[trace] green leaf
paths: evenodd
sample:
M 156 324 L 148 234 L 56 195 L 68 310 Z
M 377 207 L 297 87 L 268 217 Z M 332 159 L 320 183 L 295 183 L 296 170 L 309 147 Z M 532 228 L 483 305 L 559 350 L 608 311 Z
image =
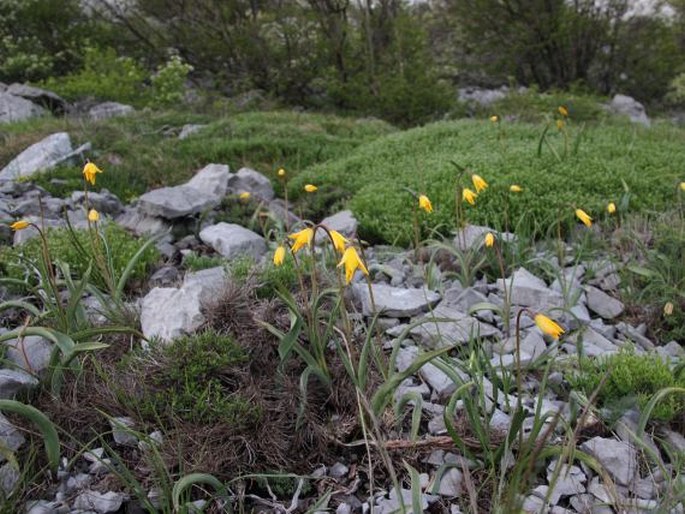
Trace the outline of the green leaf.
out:
M 59 465 L 60 449 L 59 438 L 54 424 L 40 411 L 33 407 L 14 400 L 0 400 L 0 411 L 7 411 L 15 413 L 25 417 L 35 424 L 39 429 L 43 437 L 46 452 L 51 471 L 56 472 Z
M 175 512 L 179 512 L 181 509 L 181 496 L 192 486 L 201 484 L 210 486 L 216 490 L 219 494 L 227 496 L 226 487 L 217 478 L 210 474 L 202 473 L 194 473 L 181 477 L 174 485 L 172 491 L 172 501 Z

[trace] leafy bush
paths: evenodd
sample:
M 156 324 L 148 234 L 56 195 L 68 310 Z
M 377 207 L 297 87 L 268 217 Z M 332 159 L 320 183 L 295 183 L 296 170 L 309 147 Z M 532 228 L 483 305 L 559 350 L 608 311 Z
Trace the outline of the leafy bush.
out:
M 146 396 L 141 402 L 144 408 L 151 410 L 151 415 L 163 415 L 169 418 L 178 417 L 184 420 L 200 423 L 220 422 L 229 424 L 235 427 L 253 424 L 259 420 L 260 412 L 251 404 L 249 399 L 234 393 L 241 381 L 235 375 L 240 373 L 248 359 L 247 355 L 230 336 L 207 331 L 196 335 L 178 338 L 168 345 L 156 347 L 162 366 L 153 372 L 147 385 Z
M 71 101 L 86 98 L 94 98 L 100 100 L 109 100 L 141 105 L 143 82 L 148 76 L 147 72 L 132 58 L 119 56 L 114 48 L 108 48 L 86 47 L 84 54 L 84 68 L 75 73 L 58 78 L 52 77 L 43 82 L 44 86 Z
M 110 249 L 111 265 L 116 277 L 120 276 L 132 258 L 144 244 L 144 240 L 136 238 L 114 223 L 104 224 L 103 230 L 104 236 Z M 68 263 L 72 272 L 78 277 L 83 275 L 91 264 L 92 257 L 85 254 L 75 246 L 68 229 L 47 229 L 48 248 L 53 259 Z M 36 237 L 17 247 L 5 247 L 0 250 L 0 268 L 7 277 L 23 280 L 29 272 L 27 266 L 35 265 L 41 257 L 41 240 Z M 136 264 L 131 275 L 131 280 L 140 281 L 145 278 L 147 271 L 159 259 L 159 254 L 154 245 L 150 245 Z M 85 249 L 90 248 L 90 234 L 84 230 L 78 230 L 74 232 L 80 244 Z M 100 288 L 105 286 L 95 272 L 91 278 Z
M 573 213 L 576 205 L 600 220 L 609 201 L 616 201 L 624 192 L 622 180 L 626 182 L 632 194 L 630 207 L 639 210 L 662 209 L 676 202 L 674 186 L 679 179 L 678 170 L 685 165 L 685 133 L 666 126 L 655 126 L 649 131 L 642 131 L 632 126 L 616 123 L 586 127 L 582 134 L 571 118 L 568 129 L 573 138 L 581 137 L 577 154 L 572 153 L 560 162 L 545 146 L 541 155 L 537 156 L 538 143 L 543 129 L 542 125 L 508 124 L 498 127 L 486 119 L 436 123 L 380 138 L 334 161 L 304 169 L 290 184 L 291 199 L 301 196 L 303 183 L 318 184 L 320 191 L 339 190 L 337 201 L 345 199 L 359 220 L 361 233 L 366 239 L 405 245 L 410 242 L 417 202 L 405 188 L 429 195 L 435 209 L 431 215 L 420 214 L 434 228 L 445 234 L 455 227 L 455 200 L 457 173 L 454 162 L 484 177 L 491 186 L 478 197 L 475 208 L 465 204 L 467 222 L 502 228 L 508 216 L 510 226 L 517 226 L 522 218 L 530 230 L 541 234 L 558 220 L 574 224 Z M 564 142 L 562 135 L 553 129 L 548 135 L 551 144 L 562 150 Z M 520 184 L 525 190 L 518 194 L 509 194 L 510 184 Z M 467 175 L 461 185 L 469 185 Z
M 638 355 L 630 351 L 622 351 L 609 357 L 592 360 L 586 359 L 582 367 L 582 371 L 572 378 L 572 387 L 582 389 L 589 397 L 599 386 L 605 375 L 607 380 L 599 391 L 598 398 L 600 406 L 611 408 L 635 401 L 640 410 L 645 407 L 654 394 L 667 387 L 685 387 L 685 375 L 676 376 L 669 366 L 657 355 Z M 670 422 L 685 412 L 685 398 L 681 396 L 669 395 L 659 402 L 653 412 L 653 418 Z
M 159 67 L 156 73 L 152 75 L 150 97 L 148 104 L 154 107 L 166 107 L 175 105 L 183 100 L 184 85 L 188 75 L 193 69 L 191 65 L 184 63 L 180 56 L 174 54 L 167 62 Z

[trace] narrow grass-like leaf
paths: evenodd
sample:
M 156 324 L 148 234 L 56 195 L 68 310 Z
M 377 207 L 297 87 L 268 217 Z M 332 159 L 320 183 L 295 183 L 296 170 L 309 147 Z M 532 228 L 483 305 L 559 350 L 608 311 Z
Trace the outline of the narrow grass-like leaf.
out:
M 685 388 L 681 387 L 668 387 L 662 389 L 655 393 L 644 408 L 639 421 L 636 433 L 639 438 L 642 438 L 644 431 L 653 411 L 658 403 L 666 397 L 673 394 L 685 394 Z
M 0 303 L 0 312 L 12 308 L 17 308 L 25 310 L 31 313 L 35 317 L 40 317 L 41 313 L 39 309 L 33 305 L 29 303 L 21 301 L 10 301 L 12 300 Z
M 182 477 L 174 484 L 172 492 L 172 501 L 175 511 L 178 512 L 181 508 L 181 497 L 190 487 L 197 485 L 206 485 L 210 486 L 221 495 L 227 496 L 226 489 L 223 483 L 211 474 L 203 473 L 192 473 Z
M 48 417 L 39 410 L 32 406 L 13 400 L 0 400 L 0 411 L 9 411 L 20 415 L 28 419 L 38 427 L 43 437 L 46 452 L 51 470 L 55 473 L 59 465 L 60 449 L 59 438 L 54 424 Z

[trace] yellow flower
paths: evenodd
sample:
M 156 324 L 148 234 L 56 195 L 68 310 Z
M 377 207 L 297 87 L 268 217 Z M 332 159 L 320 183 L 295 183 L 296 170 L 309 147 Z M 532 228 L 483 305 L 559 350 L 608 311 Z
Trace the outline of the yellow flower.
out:
M 90 209 L 88 213 L 88 219 L 89 221 L 94 223 L 99 221 L 100 217 L 98 211 L 94 209 Z
M 607 206 L 607 211 L 609 214 L 613 214 L 615 213 L 617 209 L 615 204 L 614 202 L 610 202 Z
M 28 221 L 24 220 L 20 220 L 11 224 L 10 227 L 12 230 L 17 231 L 22 230 L 28 227 L 30 224 Z
M 309 193 L 313 193 L 317 191 L 318 189 L 318 187 L 314 185 L 310 184 L 306 184 L 304 187 L 304 190 Z
M 244 201 L 248 200 L 251 196 L 251 193 L 246 191 L 239 193 L 239 199 L 243 201 Z
M 558 119 L 557 121 L 556 119 L 556 126 L 558 130 L 563 130 L 565 125 L 565 123 L 562 119 Z
M 307 245 L 311 245 L 311 242 L 314 235 L 314 230 L 308 227 L 287 237 L 294 240 L 292 251 L 295 252 L 299 251 L 303 246 Z
M 665 316 L 669 316 L 673 314 L 674 306 L 672 302 L 667 302 L 664 306 L 663 311 Z
M 558 107 L 558 112 L 564 117 L 568 117 L 569 113 L 568 109 L 566 106 L 562 105 Z
M 679 186 L 680 190 L 685 191 L 685 180 L 684 182 L 680 182 Z
M 495 242 L 495 238 L 493 234 L 494 233 L 488 232 L 485 237 L 484 242 L 486 247 L 491 247 L 493 246 Z
M 95 185 L 96 173 L 102 173 L 102 170 L 98 168 L 95 164 L 91 162 L 87 162 L 83 169 L 83 173 L 85 180 L 91 184 L 91 185 Z
M 493 115 L 489 118 L 492 123 L 496 123 L 500 121 L 500 119 L 498 115 Z
M 575 209 L 575 214 L 582 223 L 584 223 L 587 227 L 591 227 L 592 223 L 592 219 L 586 212 L 581 209 Z
M 355 271 L 359 269 L 366 275 L 368 276 L 368 271 L 354 247 L 350 246 L 345 251 L 338 265 L 338 267 L 344 266 L 346 283 L 349 284 L 354 276 Z
M 274 265 L 279 266 L 283 264 L 286 254 L 286 250 L 284 246 L 283 245 L 279 245 L 275 251 L 273 258 L 273 261 Z
M 476 174 L 473 174 L 471 178 L 477 193 L 479 193 L 484 190 L 487 189 L 488 185 L 486 181 L 483 178 Z
M 420 195 L 419 198 L 419 207 L 428 213 L 434 212 L 433 211 L 433 209 L 432 204 L 429 198 L 425 195 Z
M 286 170 L 283 168 L 279 168 L 277 172 L 278 177 L 283 178 L 286 176 Z
M 477 195 L 475 192 L 468 188 L 464 188 L 462 194 L 462 199 L 467 202 L 471 205 L 475 205 L 475 201 L 477 197 Z
M 515 193 L 521 193 L 523 190 L 521 186 L 514 184 L 510 186 L 510 192 Z
M 332 240 L 334 248 L 340 253 L 343 254 L 345 251 L 345 246 L 349 241 L 339 232 L 334 230 L 330 230 L 330 236 Z
M 545 334 L 550 336 L 555 339 L 558 339 L 565 331 L 561 326 L 554 321 L 548 317 L 542 314 L 536 314 L 534 318 L 535 323 L 540 330 Z

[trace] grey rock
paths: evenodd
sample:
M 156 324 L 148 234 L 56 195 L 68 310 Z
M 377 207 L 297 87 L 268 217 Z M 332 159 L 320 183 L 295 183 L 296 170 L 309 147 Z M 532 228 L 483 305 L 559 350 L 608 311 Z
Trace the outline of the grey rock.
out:
M 178 270 L 175 266 L 163 266 L 154 273 L 150 278 L 148 282 L 151 287 L 172 287 L 178 284 L 180 274 Z
M 499 240 L 506 242 L 512 242 L 516 237 L 510 233 L 501 233 L 488 227 L 473 225 L 467 225 L 465 228 L 458 232 L 453 241 L 454 246 L 459 250 L 465 251 L 479 248 L 484 245 L 484 240 L 486 233 L 492 233 Z
M 675 454 L 682 453 L 680 454 L 685 454 L 685 436 L 679 433 L 669 429 L 663 426 L 660 430 L 660 437 L 663 442 L 662 443 L 668 450 Z
M 170 220 L 199 213 L 217 206 L 218 202 L 195 188 L 184 186 L 175 186 L 173 187 L 164 187 L 150 191 L 142 195 L 138 200 L 138 207 L 143 214 L 155 217 L 159 217 Z
M 143 333 L 146 337 L 157 337 L 163 341 L 168 342 L 184 334 L 191 334 L 201 326 L 205 320 L 202 310 L 213 300 L 227 283 L 225 271 L 221 266 L 187 274 L 181 288 L 154 288 L 144 297 L 141 303 L 141 325 Z
M 0 414 L 0 443 L 9 450 L 13 452 L 17 451 L 25 442 L 25 438 L 20 430 L 9 421 L 4 415 Z M 0 462 L 5 461 L 5 456 L 0 453 Z
M 337 479 L 345 477 L 349 472 L 349 467 L 340 462 L 336 462 L 330 469 L 328 474 L 332 477 Z
M 561 498 L 578 494 L 582 494 L 586 492 L 585 482 L 587 481 L 587 478 L 581 469 L 576 466 L 569 466 L 563 463 L 558 474 L 550 498 L 551 505 L 556 505 Z M 554 477 L 554 473 L 559 461 L 554 460 L 548 465 L 547 472 L 547 481 L 551 484 Z
M 124 494 L 111 491 L 103 494 L 97 491 L 89 490 L 80 494 L 76 499 L 73 506 L 74 508 L 86 510 L 89 509 L 101 514 L 117 512 L 121 508 L 123 501 L 127 498 Z
M 28 216 L 40 217 L 42 215 L 49 218 L 60 218 L 65 205 L 65 201 L 59 198 L 48 197 L 46 198 L 41 198 L 40 201 L 36 198 L 29 198 L 19 202 L 12 211 L 12 215 L 18 218 L 24 218 Z
M 468 87 L 460 88 L 458 91 L 458 97 L 461 102 L 471 102 L 486 107 L 501 99 L 505 98 L 509 92 L 507 85 L 497 89 L 488 89 L 471 86 Z
M 449 467 L 442 475 L 437 492 L 440 496 L 453 497 L 461 496 L 464 487 L 463 483 L 464 479 L 461 471 L 453 467 Z
M 397 513 L 400 509 L 400 501 L 404 506 L 406 514 L 420 514 L 418 513 L 414 513 L 412 507 L 412 495 L 411 490 L 403 489 L 400 490 L 399 496 L 394 488 L 390 492 L 388 499 L 382 498 L 376 502 L 377 508 L 374 510 L 379 514 L 386 514 Z M 427 509 L 429 504 L 426 495 L 421 495 L 421 512 L 423 512 Z
M 512 275 L 506 279 L 506 289 L 512 304 L 531 308 L 535 310 L 548 312 L 553 309 L 563 307 L 565 302 L 563 296 L 559 293 L 548 288 L 544 281 L 529 272 L 524 268 L 519 268 Z M 505 286 L 503 279 L 497 279 L 496 286 L 499 291 L 504 292 Z
M 520 343 L 520 350 L 526 353 L 534 360 L 547 350 L 547 346 L 543 338 L 542 332 L 536 327 L 527 333 Z
M 0 369 L 0 399 L 13 399 L 17 393 L 30 389 L 36 386 L 39 382 L 37 378 L 25 372 L 20 370 Z
M 59 513 L 60 502 L 54 501 L 51 502 L 46 500 L 35 500 L 27 502 L 25 506 L 26 514 L 55 514 Z
M 142 236 L 151 236 L 167 232 L 171 229 L 171 225 L 165 220 L 156 216 L 151 216 L 144 213 L 136 207 L 126 207 L 123 213 L 115 219 L 116 223 L 137 235 Z
M 355 236 L 358 226 L 358 222 L 351 211 L 347 210 L 343 210 L 322 220 L 320 224 L 330 230 L 334 230 L 349 238 Z M 327 238 L 323 231 L 319 232 L 317 230 L 317 242 Z
M 267 177 L 260 173 L 249 168 L 242 168 L 235 174 L 231 174 L 228 179 L 228 192 L 234 194 L 239 194 L 243 192 L 248 192 L 261 200 L 268 201 L 272 200 L 275 196 L 271 182 Z
M 5 93 L 24 98 L 49 110 L 55 114 L 60 115 L 65 113 L 68 107 L 68 103 L 56 93 L 46 90 L 25 84 L 13 83 L 6 89 Z
M 596 287 L 590 286 L 585 286 L 585 290 L 587 295 L 587 305 L 589 309 L 605 319 L 613 319 L 620 315 L 624 310 L 624 306 L 622 302 L 608 295 Z
M 665 354 L 671 357 L 676 358 L 681 358 L 685 357 L 685 348 L 675 341 L 671 341 L 662 347 L 661 347 Z
M 588 345 L 592 345 L 600 349 L 604 353 L 614 353 L 618 352 L 619 348 L 609 340 L 593 329 L 589 327 L 586 327 L 572 334 L 568 337 L 568 341 L 574 344 L 583 346 Z
M 616 94 L 611 101 L 609 106 L 611 111 L 617 114 L 628 116 L 633 123 L 637 123 L 649 127 L 651 126 L 651 122 L 643 105 L 630 96 L 620 94 Z
M 545 503 L 544 505 L 544 500 L 536 495 L 528 495 L 524 500 L 522 507 L 522 513 L 531 514 L 538 514 L 544 511 Z
M 419 369 L 418 373 L 421 377 L 435 392 L 441 398 L 445 398 L 452 394 L 460 384 L 456 384 L 450 377 L 429 361 Z M 398 353 L 396 363 L 399 372 L 405 371 L 418 357 L 420 353 L 418 347 L 413 347 L 401 348 Z M 455 371 L 465 383 L 469 379 L 464 373 L 457 369 Z
M 124 206 L 117 196 L 104 189 L 99 192 L 89 192 L 87 198 L 88 207 L 96 209 L 101 214 L 107 214 L 115 216 L 124 211 Z M 71 200 L 74 205 L 86 205 L 86 194 L 82 191 L 74 191 L 71 196 Z
M 446 305 L 451 307 L 464 313 L 468 313 L 470 308 L 476 304 L 488 302 L 488 298 L 483 294 L 474 288 L 470 287 L 463 289 L 460 284 L 456 287 L 451 287 L 444 292 L 442 305 Z
M 571 497 L 569 501 L 571 506 L 577 513 L 582 514 L 593 514 L 596 503 L 594 496 L 590 494 L 580 494 Z M 611 512 L 611 509 L 608 511 Z
M 400 402 L 405 397 L 410 398 L 416 395 L 424 399 L 428 399 L 430 395 L 430 388 L 423 382 L 419 385 L 414 385 L 412 379 L 408 378 L 403 381 L 397 388 L 394 393 L 395 402 Z M 408 404 L 414 406 L 416 402 L 412 399 L 408 400 Z
M 426 346 L 434 348 L 466 343 L 475 338 L 501 337 L 500 330 L 450 307 L 440 304 L 429 314 L 420 318 L 426 322 L 411 329 L 410 333 Z
M 564 316 L 565 323 L 571 330 L 590 324 L 592 320 L 589 312 L 585 305 L 581 303 L 582 304 L 577 304 L 570 308 L 569 313 L 565 313 Z
M 613 504 L 615 500 L 608 487 L 601 482 L 599 477 L 595 476 L 590 481 L 587 487 L 587 492 L 592 494 L 596 499 L 605 504 Z
M 116 102 L 104 102 L 91 107 L 88 112 L 89 116 L 92 120 L 98 121 L 121 116 L 125 116 L 133 113 L 135 110 L 132 106 Z
M 373 284 L 372 289 L 377 311 L 386 317 L 400 318 L 414 316 L 427 310 L 440 300 L 440 295 L 426 289 L 408 289 L 398 288 L 382 284 Z M 371 316 L 375 314 L 372 305 L 367 284 L 353 284 L 352 293 L 356 302 L 362 306 L 362 311 L 365 316 Z
M 20 470 L 16 464 L 8 462 L 0 467 L 0 488 L 4 493 L 5 497 L 9 496 L 15 489 L 21 477 Z
M 120 445 L 135 447 L 138 443 L 138 438 L 132 431 L 135 425 L 135 421 L 129 417 L 116 417 L 109 420 L 113 438 L 115 442 Z
M 597 436 L 587 441 L 581 445 L 581 449 L 587 452 L 596 458 L 605 469 L 616 481 L 619 485 L 628 485 L 634 478 L 638 470 L 637 452 L 631 445 L 625 442 L 612 439 L 604 438 Z
M 624 322 L 620 322 L 615 325 L 619 332 L 629 340 L 636 344 L 643 349 L 647 351 L 655 350 L 655 346 L 653 342 L 643 335 L 641 331 L 630 325 Z
M 5 358 L 18 368 L 33 374 L 39 374 L 48 367 L 51 355 L 53 351 L 53 345 L 50 341 L 38 336 L 26 336 L 19 339 L 12 339 L 4 342 L 6 349 Z
M 239 225 L 222 222 L 205 228 L 199 234 L 200 239 L 206 244 L 210 246 L 221 255 L 229 259 L 233 259 L 242 255 L 250 256 L 258 260 L 267 252 L 267 248 L 266 243 L 263 237 Z
M 39 106 L 30 101 L 4 92 L 0 92 L 0 123 L 7 123 L 21 121 L 28 119 L 45 115 L 47 112 Z
M 213 205 L 219 205 L 228 192 L 228 183 L 230 175 L 229 166 L 222 164 L 209 164 L 196 173 L 184 186 L 193 188 L 199 191 L 204 195 L 211 199 Z
M 22 152 L 16 157 L 0 171 L 0 179 L 16 179 L 22 177 L 28 177 L 39 171 L 49 169 L 53 167 L 73 155 L 73 151 L 69 134 L 65 132 L 60 132 L 51 135 L 30 146 Z
M 288 226 L 292 226 L 302 221 L 300 218 L 289 210 L 287 210 L 285 204 L 284 200 L 279 198 L 275 198 L 268 203 L 268 208 L 277 218 L 281 219 L 285 222 L 287 219 Z
M 180 133 L 178 135 L 178 139 L 181 140 L 185 139 L 192 135 L 196 134 L 208 125 L 204 124 L 185 124 L 181 129 Z

